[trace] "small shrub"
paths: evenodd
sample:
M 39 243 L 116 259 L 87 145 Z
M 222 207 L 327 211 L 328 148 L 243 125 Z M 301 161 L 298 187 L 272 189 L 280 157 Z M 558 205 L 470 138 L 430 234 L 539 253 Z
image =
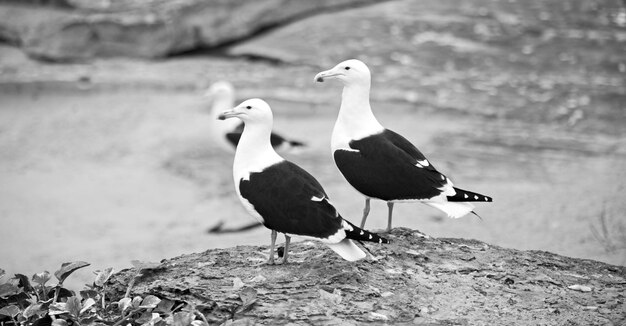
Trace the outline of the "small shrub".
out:
M 76 295 L 74 291 L 64 288 L 62 283 L 75 271 L 90 265 L 85 262 L 78 261 L 64 264 L 53 274 L 58 281 L 56 285 L 48 285 L 53 276 L 47 271 L 34 274 L 30 279 L 21 273 L 3 283 L 5 271 L 0 268 L 0 325 L 5 326 L 21 325 L 32 326 L 110 325 L 115 326 L 125 325 L 158 326 L 209 326 L 206 318 L 192 305 L 181 303 L 177 305 L 174 301 L 159 298 L 153 295 L 130 297 L 131 290 L 134 283 L 145 271 L 158 268 L 160 264 L 135 261 L 131 262 L 137 271 L 129 283 L 125 296 L 117 301 L 106 300 L 105 293 L 106 285 L 110 277 L 116 272 L 111 268 L 94 272 L 95 278 L 92 284 L 88 285 Z

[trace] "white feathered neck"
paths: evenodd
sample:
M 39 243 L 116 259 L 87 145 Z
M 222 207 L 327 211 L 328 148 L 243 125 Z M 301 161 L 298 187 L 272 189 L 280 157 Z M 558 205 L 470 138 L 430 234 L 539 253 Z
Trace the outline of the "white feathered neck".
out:
M 271 145 L 270 141 L 270 137 L 272 130 L 272 124 L 267 122 L 263 123 L 254 121 L 251 121 L 246 123 L 235 153 L 233 173 L 236 186 L 242 178 L 248 180 L 251 172 L 259 172 L 274 164 L 284 161 L 282 157 L 277 154 Z
M 331 147 L 333 151 L 340 148 L 348 148 L 349 141 L 357 139 L 361 139 L 370 135 L 382 132 L 384 128 L 373 115 L 370 104 L 370 82 L 359 83 L 344 85 L 341 104 L 337 120 L 334 127 L 331 142 Z

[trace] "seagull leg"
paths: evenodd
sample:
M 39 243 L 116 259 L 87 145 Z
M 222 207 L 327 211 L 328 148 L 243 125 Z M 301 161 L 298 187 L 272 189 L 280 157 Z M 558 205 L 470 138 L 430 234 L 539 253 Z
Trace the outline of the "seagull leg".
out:
M 271 240 L 270 253 L 269 258 L 267 263 L 271 265 L 275 264 L 274 258 L 275 244 L 277 236 L 277 231 L 273 230 L 271 232 Z
M 361 223 L 360 228 L 364 228 L 366 220 L 370 211 L 370 198 L 366 197 L 365 200 L 365 206 L 363 211 L 363 215 Z
M 287 263 L 289 248 L 291 237 L 285 234 L 285 243 L 283 255 L 283 259 L 282 263 L 285 264 Z
M 389 232 L 391 230 L 392 226 L 392 215 L 394 203 L 392 202 L 387 202 L 388 210 L 388 221 L 387 230 L 385 231 Z

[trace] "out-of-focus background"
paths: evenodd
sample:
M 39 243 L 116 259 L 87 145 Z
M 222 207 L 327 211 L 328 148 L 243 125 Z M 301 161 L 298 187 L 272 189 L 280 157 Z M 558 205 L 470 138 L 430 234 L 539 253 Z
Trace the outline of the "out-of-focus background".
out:
M 476 205 L 483 221 L 471 216 L 456 220 L 446 219 L 440 212 L 420 204 L 397 204 L 394 225 L 415 228 L 432 236 L 474 238 L 504 247 L 542 250 L 623 265 L 626 260 L 626 4 L 617 0 L 517 0 L 327 1 L 76 0 L 0 2 L 0 258 L 0 267 L 14 274 L 56 270 L 62 262 L 80 260 L 92 263 L 92 269 L 72 278 L 88 283 L 93 269 L 128 267 L 133 259 L 152 261 L 216 247 L 268 244 L 270 232 L 263 228 L 237 234 L 212 235 L 206 231 L 222 221 L 231 228 L 253 222 L 236 199 L 231 173 L 233 153 L 219 149 L 212 138 L 209 102 L 201 96 L 212 82 L 226 79 L 235 85 L 238 99 L 264 97 L 274 109 L 276 131 L 309 144 L 300 154 L 284 154 L 318 178 L 346 219 L 359 222 L 364 199 L 341 178 L 330 157 L 330 136 L 340 102 L 341 86 L 337 83 L 313 83 L 314 74 L 348 58 L 359 58 L 369 65 L 373 76 L 372 107 L 382 124 L 404 135 L 422 150 L 439 170 L 450 176 L 457 186 L 492 196 L 494 203 Z M 367 227 L 380 230 L 386 226 L 386 205 L 375 200 Z

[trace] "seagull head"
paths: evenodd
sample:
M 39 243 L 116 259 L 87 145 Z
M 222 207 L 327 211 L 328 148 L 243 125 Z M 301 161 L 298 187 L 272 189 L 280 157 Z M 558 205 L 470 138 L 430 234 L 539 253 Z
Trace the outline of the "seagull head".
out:
M 246 125 L 251 124 L 265 124 L 272 125 L 273 117 L 271 109 L 268 103 L 261 99 L 255 98 L 251 99 L 248 99 L 232 109 L 224 111 L 218 115 L 218 119 L 223 120 L 231 118 L 238 118 L 243 121 Z
M 326 80 L 336 79 L 342 82 L 344 86 L 348 86 L 356 84 L 364 84 L 369 85 L 371 77 L 369 69 L 366 64 L 359 60 L 355 59 L 351 59 L 342 62 L 330 69 L 317 74 L 314 79 L 317 82 L 323 82 Z
M 232 84 L 226 81 L 220 81 L 213 83 L 205 93 L 204 96 L 211 99 L 218 99 L 216 98 L 225 99 L 234 99 L 234 88 Z

